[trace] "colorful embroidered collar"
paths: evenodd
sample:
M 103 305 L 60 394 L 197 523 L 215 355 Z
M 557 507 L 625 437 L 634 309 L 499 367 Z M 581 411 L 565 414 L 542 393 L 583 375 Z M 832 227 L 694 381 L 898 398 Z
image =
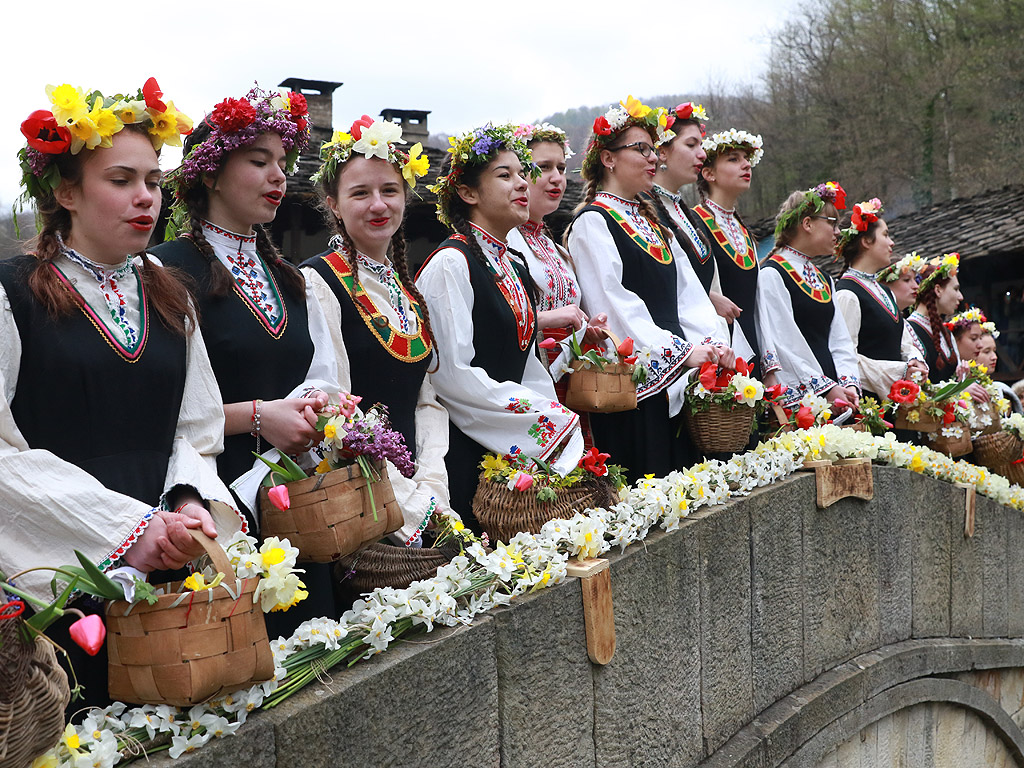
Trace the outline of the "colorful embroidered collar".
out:
M 612 205 L 601 198 L 606 197 L 625 205 L 629 209 L 634 210 L 638 207 L 637 203 L 629 201 L 607 193 L 600 193 L 597 199 L 593 201 L 592 205 L 607 212 L 635 244 L 639 246 L 653 258 L 661 264 L 667 265 L 672 263 L 672 256 L 671 251 L 660 234 L 652 229 L 658 242 L 652 242 L 650 238 L 633 226 L 629 219 L 620 212 Z
M 821 279 L 820 287 L 812 286 L 805 278 L 801 270 L 793 266 L 780 251 L 770 255 L 770 260 L 778 264 L 786 273 L 801 289 L 807 296 L 820 303 L 829 303 L 831 299 L 831 291 L 827 279 Z M 820 273 L 817 267 L 809 260 L 803 257 L 806 264 L 811 270 Z M 799 252 L 789 248 L 784 249 L 790 252 L 802 256 Z

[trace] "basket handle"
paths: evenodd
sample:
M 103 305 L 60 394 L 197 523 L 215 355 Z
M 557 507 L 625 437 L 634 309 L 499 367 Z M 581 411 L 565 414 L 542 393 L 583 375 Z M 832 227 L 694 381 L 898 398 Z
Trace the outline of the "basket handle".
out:
M 621 343 L 617 336 L 609 329 L 595 329 L 603 333 L 607 339 L 611 341 L 613 345 L 613 347 L 616 351 L 620 344 Z
M 788 423 L 788 419 L 783 408 L 778 403 L 774 401 L 770 403 L 773 412 L 778 420 L 780 425 L 784 425 Z
M 188 530 L 190 534 L 203 548 L 206 554 L 215 568 L 220 572 L 224 574 L 225 578 L 236 579 L 235 571 L 225 551 L 216 540 L 212 539 L 202 532 L 201 528 L 193 528 Z

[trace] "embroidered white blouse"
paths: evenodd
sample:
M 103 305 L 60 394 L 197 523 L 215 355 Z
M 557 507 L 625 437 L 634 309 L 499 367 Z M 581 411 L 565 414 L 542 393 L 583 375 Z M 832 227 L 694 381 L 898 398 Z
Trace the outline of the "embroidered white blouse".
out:
M 622 261 L 615 242 L 603 216 L 595 211 L 587 211 L 575 220 L 569 233 L 568 246 L 577 267 L 577 274 L 583 294 L 583 308 L 587 313 L 606 312 L 609 317 L 609 327 L 619 338 L 632 337 L 639 351 L 638 358 L 648 366 L 648 380 L 638 387 L 638 399 L 641 400 L 663 391 L 667 392 L 670 416 L 678 414 L 682 408 L 686 377 L 685 361 L 695 344 L 721 344 L 716 312 L 694 271 L 687 256 L 673 239 L 670 247 L 677 277 L 677 308 L 680 325 L 690 342 L 658 326 L 654 321 L 643 299 L 622 285 Z M 638 204 L 601 191 L 596 197 L 625 217 L 633 227 L 654 245 L 661 242 L 639 210 Z
M 910 327 L 908 322 L 904 321 L 901 340 L 901 360 L 897 361 L 872 359 L 857 353 L 859 372 L 862 383 L 869 390 L 881 396 L 886 395 L 894 382 L 905 377 L 907 370 L 907 361 L 914 359 L 923 361 L 923 356 L 917 346 L 916 335 Z M 859 297 L 851 290 L 838 290 L 832 295 L 835 304 L 842 314 L 851 338 L 854 348 L 858 350 L 862 313 Z M 892 313 L 897 315 L 899 311 L 892 298 L 878 282 L 876 275 L 849 268 L 846 274 L 856 277 L 867 290 Z
M 434 254 L 421 271 L 416 282 L 428 305 L 440 362 L 439 369 L 430 376 L 439 401 L 447 408 L 451 421 L 461 430 L 490 451 L 505 454 L 517 445 L 523 454 L 534 458 L 549 459 L 560 445 L 565 445 L 552 468 L 564 475 L 575 467 L 583 453 L 583 441 L 578 416 L 558 402 L 551 377 L 533 349 L 528 356 L 522 382 L 492 380 L 483 369 L 473 366 L 475 336 L 472 321 L 474 295 L 465 256 L 458 249 L 446 248 Z M 506 245 L 474 225 L 474 234 L 489 263 L 502 277 L 511 295 L 518 295 L 523 290 L 511 264 Z M 530 432 L 542 417 L 550 421 L 554 428 L 535 437 Z
M 5 511 L 0 516 L 0 569 L 9 574 L 36 566 L 53 566 L 74 562 L 73 549 L 78 549 L 101 567 L 110 567 L 147 527 L 153 511 L 149 504 L 107 489 L 89 473 L 46 450 L 30 448 L 14 420 L 10 406 L 16 394 L 22 351 L 19 331 L 5 291 L 0 284 L 0 382 L 4 397 L 0 399 L 0 493 Z M 218 386 L 198 327 L 188 334 L 184 390 L 164 486 L 165 492 L 179 485 L 193 486 L 210 505 L 220 535 L 229 536 L 242 526 L 228 490 L 217 476 L 215 458 L 223 450 L 224 416 Z M 124 341 L 141 332 L 139 290 L 128 260 L 111 268 L 76 256 L 59 255 L 54 262 L 113 335 Z M 18 585 L 41 599 L 48 599 L 51 574 L 41 570 L 18 578 Z M 59 386 L 55 386 L 53 428 L 74 431 L 74 415 L 59 412 Z M 118 295 L 125 301 L 124 314 L 112 317 L 109 296 Z M 151 268 L 159 268 L 157 260 L 150 256 Z M 135 257 L 131 262 L 142 267 L 142 258 Z
M 786 405 L 799 399 L 808 393 L 823 395 L 835 385 L 860 387 L 856 349 L 840 311 L 835 311 L 829 331 L 829 345 L 839 382 L 825 375 L 795 320 L 791 297 L 782 275 L 772 268 L 761 269 L 758 280 L 757 297 L 758 332 L 762 334 L 762 342 L 764 350 L 774 350 L 778 360 L 772 360 L 763 354 L 762 360 L 764 371 L 778 367 L 777 375 L 780 383 L 790 388 L 782 401 Z M 794 249 L 784 246 L 779 251 L 813 288 L 828 286 L 834 298 L 836 292 L 830 282 L 805 255 Z
M 448 413 L 438 400 L 428 375 L 420 388 L 415 413 L 416 441 L 416 469 L 413 478 L 405 478 L 389 463 L 389 477 L 404 518 L 403 528 L 390 536 L 395 543 L 413 545 L 420 540 L 420 528 L 433 512 L 432 500 L 438 510 L 449 509 L 448 479 L 444 461 L 448 448 Z M 396 328 L 402 327 L 402 317 L 407 318 L 405 333 L 415 333 L 418 327 L 418 318 L 403 291 L 395 292 L 391 284 L 394 273 L 389 264 L 383 265 L 359 253 L 358 272 L 360 284 L 379 312 Z M 338 364 L 339 383 L 344 391 L 351 391 L 351 372 L 353 364 L 347 353 L 342 325 L 342 309 L 337 297 L 330 285 L 311 267 L 302 271 L 323 309 Z M 365 398 L 367 404 L 374 402 L 373 392 L 354 392 Z M 343 244 L 332 241 L 331 246 L 341 253 Z

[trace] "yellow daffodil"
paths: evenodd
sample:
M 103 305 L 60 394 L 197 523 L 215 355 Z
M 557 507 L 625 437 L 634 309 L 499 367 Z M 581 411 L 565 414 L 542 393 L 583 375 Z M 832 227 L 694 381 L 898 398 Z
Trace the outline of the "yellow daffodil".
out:
M 153 123 L 149 131 L 154 148 L 158 151 L 165 144 L 173 146 L 182 146 L 181 135 L 190 133 L 193 126 L 192 120 L 176 109 L 172 101 L 167 101 L 165 111 L 161 113 L 150 109 L 149 113 Z
M 503 457 L 491 454 L 487 454 L 484 458 L 481 465 L 486 479 L 492 479 L 495 475 L 499 475 L 509 469 L 509 464 Z
M 625 102 L 620 102 L 623 107 L 630 116 L 637 119 L 643 119 L 652 111 L 651 107 L 645 105 L 630 94 Z
M 663 107 L 658 107 L 656 111 L 658 122 L 659 127 L 663 129 L 667 128 L 668 117 L 669 113 L 667 109 Z
M 912 409 L 906 413 L 908 423 L 917 423 L 920 419 L 920 413 L 918 409 Z
M 418 142 L 410 148 L 408 161 L 402 170 L 402 174 L 405 179 L 411 188 L 415 188 L 417 178 L 426 175 L 429 169 L 429 160 L 426 155 L 422 154 L 423 146 Z
M 61 738 L 61 742 L 67 747 L 69 751 L 75 752 L 81 748 L 80 743 L 80 739 L 73 724 L 68 724 Z
M 47 85 L 46 92 L 52 103 L 54 119 L 61 125 L 69 125 L 85 115 L 89 110 L 88 104 L 81 90 L 68 84 L 57 86 Z
M 332 469 L 328 460 L 324 458 L 316 468 L 315 472 L 318 474 L 324 474 L 331 471 Z
M 335 130 L 331 139 L 327 144 L 330 145 L 344 144 L 352 141 L 352 136 L 346 132 Z
M 286 554 L 285 550 L 281 547 L 270 547 L 267 552 L 262 552 L 264 564 L 272 566 L 272 565 L 276 565 L 284 561 Z
M 112 110 L 103 106 L 102 98 L 97 97 L 90 113 L 90 117 L 96 128 L 96 132 L 100 138 L 100 142 L 99 146 L 106 147 L 112 146 L 111 137 L 118 132 L 123 129 L 124 125 L 117 117 Z
M 919 452 L 915 452 L 911 460 L 910 467 L 914 472 L 922 473 L 925 468 L 925 464 Z
M 58 764 L 58 759 L 55 750 L 51 750 L 39 756 L 32 763 L 31 768 L 57 768 Z
M 337 434 L 337 430 L 336 426 L 332 423 L 327 423 L 324 428 L 324 434 L 325 438 L 330 440 L 335 438 Z
M 91 149 L 98 145 L 102 140 L 92 119 L 90 113 L 87 112 L 82 114 L 76 119 L 68 123 L 68 128 L 72 135 L 72 141 L 71 150 L 72 154 L 77 154 L 83 147 Z
M 707 121 L 708 117 L 707 113 L 703 105 L 698 104 L 693 106 L 692 117 L 698 120 L 703 121 Z
M 132 124 L 143 121 L 147 117 L 146 110 L 146 106 L 144 101 L 127 101 L 121 100 L 114 104 L 111 108 L 115 115 L 125 124 Z
M 290 601 L 279 603 L 271 609 L 274 612 L 287 610 L 308 597 L 308 592 L 301 588 L 297 588 L 294 592 Z M 299 587 L 303 587 L 305 586 L 303 582 L 299 581 L 298 583 Z
M 195 592 L 207 590 L 214 588 L 220 584 L 224 577 L 224 573 L 219 573 L 211 582 L 207 583 L 203 574 L 196 572 L 187 577 L 182 585 L 187 589 Z

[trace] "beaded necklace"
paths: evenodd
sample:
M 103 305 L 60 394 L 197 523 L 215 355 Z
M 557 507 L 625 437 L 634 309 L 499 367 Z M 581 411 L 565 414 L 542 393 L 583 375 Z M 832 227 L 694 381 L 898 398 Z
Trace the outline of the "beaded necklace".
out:
M 639 205 L 634 202 L 624 200 L 608 193 L 600 192 L 592 205 L 606 211 L 616 223 L 620 226 L 630 239 L 657 261 L 663 265 L 672 264 L 672 254 L 660 233 L 655 231 L 646 217 L 638 213 Z M 629 220 L 621 213 L 602 197 L 624 204 L 629 214 Z
M 681 196 L 674 194 L 655 184 L 654 192 L 669 200 L 677 213 L 677 217 L 673 217 L 682 227 L 698 252 L 698 258 L 702 264 L 706 262 L 710 254 L 710 250 L 700 236 L 682 207 L 682 200 Z

